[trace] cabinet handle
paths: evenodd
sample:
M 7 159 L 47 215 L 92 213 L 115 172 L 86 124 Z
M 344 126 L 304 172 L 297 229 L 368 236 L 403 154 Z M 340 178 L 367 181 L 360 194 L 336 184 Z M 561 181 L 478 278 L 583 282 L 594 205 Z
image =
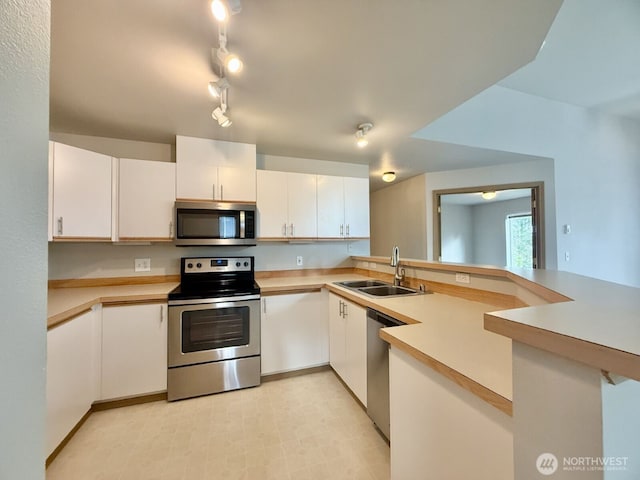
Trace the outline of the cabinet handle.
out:
M 173 237 L 173 223 L 171 220 L 169 223 L 169 237 Z
M 223 191 L 223 186 L 221 183 L 220 188 L 220 199 L 221 201 L 224 200 Z
M 340 226 L 340 236 L 344 236 L 344 227 L 342 223 Z
M 286 222 L 284 225 L 283 223 L 282 232 L 283 236 L 286 237 L 287 235 L 287 227 Z
M 160 323 L 162 324 L 164 320 L 164 310 L 163 305 L 160 305 Z
M 57 221 L 58 227 L 58 235 L 62 235 L 63 233 L 63 216 L 59 217 Z
M 350 234 L 349 230 L 350 228 L 350 224 L 347 224 L 346 227 L 346 235 L 348 238 Z
M 267 310 L 266 298 L 263 298 L 262 300 L 263 310 L 263 314 L 265 314 L 266 316 Z
M 293 237 L 294 237 L 294 225 L 292 222 L 290 225 L 290 236 Z
M 214 182 L 212 185 L 212 190 L 213 200 L 216 200 L 216 187 Z
M 346 318 L 348 315 L 348 304 L 345 302 L 343 305 L 343 318 Z
M 343 314 L 343 301 L 340 300 L 339 303 L 339 314 L 342 318 Z

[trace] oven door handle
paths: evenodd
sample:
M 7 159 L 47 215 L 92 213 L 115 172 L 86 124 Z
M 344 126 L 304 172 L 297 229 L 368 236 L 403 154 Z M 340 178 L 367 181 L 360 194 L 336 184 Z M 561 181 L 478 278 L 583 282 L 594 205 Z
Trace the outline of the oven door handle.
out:
M 260 300 L 260 294 L 256 294 L 254 295 L 249 295 L 229 297 L 209 298 L 205 298 L 186 300 L 168 300 L 168 306 L 194 305 L 208 304 L 225 303 L 244 301 L 253 300 Z

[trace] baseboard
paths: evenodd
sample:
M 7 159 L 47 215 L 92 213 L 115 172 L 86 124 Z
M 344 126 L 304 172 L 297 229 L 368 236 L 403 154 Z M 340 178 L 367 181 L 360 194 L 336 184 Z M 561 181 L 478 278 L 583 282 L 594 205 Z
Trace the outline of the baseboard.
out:
M 325 371 L 331 370 L 331 367 L 327 364 L 318 366 L 305 368 L 289 371 L 265 375 L 261 376 L 261 381 L 262 383 L 300 376 Z

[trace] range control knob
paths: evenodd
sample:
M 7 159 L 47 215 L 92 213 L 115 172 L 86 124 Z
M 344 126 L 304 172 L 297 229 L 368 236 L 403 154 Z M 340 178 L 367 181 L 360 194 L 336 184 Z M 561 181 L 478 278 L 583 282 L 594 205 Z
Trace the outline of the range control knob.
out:
M 240 262 L 236 262 L 236 267 L 240 267 L 241 265 L 241 263 Z
M 249 266 L 249 262 L 247 261 L 245 261 L 244 264 L 245 267 L 248 267 Z
M 196 268 L 201 268 L 202 266 L 202 265 L 199 261 L 196 266 L 198 267 Z
M 189 269 L 193 268 L 193 264 L 192 263 L 188 263 L 187 266 Z

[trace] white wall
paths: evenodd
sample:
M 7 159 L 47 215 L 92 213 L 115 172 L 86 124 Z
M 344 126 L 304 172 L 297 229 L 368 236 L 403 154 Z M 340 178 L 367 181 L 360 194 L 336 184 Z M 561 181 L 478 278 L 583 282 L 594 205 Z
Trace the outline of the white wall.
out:
M 424 175 L 420 175 L 371 193 L 370 197 L 371 225 L 371 249 L 372 255 L 390 256 L 393 245 L 399 245 L 401 258 L 427 259 L 427 231 L 425 209 L 425 184 Z
M 460 205 L 445 203 L 441 203 L 441 259 L 443 262 L 464 263 L 472 264 L 475 263 L 474 254 L 474 225 L 471 205 Z
M 45 456 L 44 439 L 46 346 L 47 178 L 49 99 L 49 49 L 50 3 L 45 0 L 3 0 L 0 9 L 0 147 L 0 202 L 2 206 L 0 237 L 0 304 L 3 310 L 0 325 L 0 446 L 0 479 L 43 479 Z
M 128 158 L 168 162 L 175 161 L 175 145 L 127 140 L 56 132 L 50 132 L 50 140 L 119 158 Z
M 556 269 L 556 219 L 555 210 L 556 200 L 555 193 L 554 162 L 550 159 L 543 159 L 538 161 L 517 163 L 495 166 L 430 173 L 426 174 L 426 209 L 427 225 L 433 225 L 433 191 L 437 190 L 488 185 L 497 185 L 527 182 L 544 182 L 545 230 L 546 263 L 545 268 L 550 269 Z M 427 259 L 433 259 L 433 237 L 429 234 Z
M 531 212 L 531 197 L 522 198 L 476 205 L 472 207 L 472 211 L 474 239 L 474 257 L 475 263 L 502 267 L 506 266 L 506 229 L 505 220 L 507 215 Z
M 637 211 L 640 197 L 640 122 L 526 94 L 495 85 L 443 116 L 420 133 L 423 138 L 465 145 L 553 158 L 555 167 L 556 209 L 558 238 L 557 261 L 559 269 L 640 287 L 640 216 Z M 572 233 L 567 235 L 560 233 L 564 224 L 572 225 Z M 571 260 L 565 261 L 565 252 L 569 252 Z

